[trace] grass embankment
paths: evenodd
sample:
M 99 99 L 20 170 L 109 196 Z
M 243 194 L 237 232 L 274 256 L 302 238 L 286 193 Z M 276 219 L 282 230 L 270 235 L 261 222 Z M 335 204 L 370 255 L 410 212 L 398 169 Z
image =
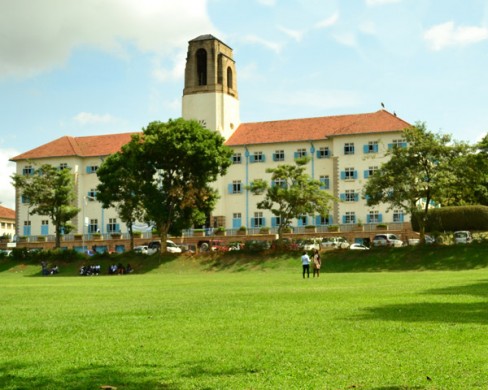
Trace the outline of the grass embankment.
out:
M 488 387 L 488 364 L 486 330 L 488 323 L 488 288 L 487 248 L 480 245 L 448 248 L 405 248 L 389 251 L 371 251 L 367 253 L 337 252 L 324 254 L 326 272 L 317 279 L 302 280 L 300 272 L 299 254 L 230 254 L 187 257 L 120 258 L 123 263 L 130 261 L 136 270 L 135 274 L 124 276 L 73 277 L 81 264 L 60 264 L 62 274 L 40 278 L 38 264 L 0 261 L 0 333 L 0 389 L 94 389 L 106 384 L 122 389 L 402 389 L 482 389 Z M 107 265 L 120 259 L 89 259 Z

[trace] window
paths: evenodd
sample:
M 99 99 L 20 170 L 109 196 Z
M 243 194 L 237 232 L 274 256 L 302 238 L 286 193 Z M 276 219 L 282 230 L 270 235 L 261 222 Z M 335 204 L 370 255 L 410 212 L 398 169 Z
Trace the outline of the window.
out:
M 329 158 L 330 156 L 330 151 L 328 147 L 320 147 L 318 151 L 317 152 L 317 158 Z
M 404 222 L 404 216 L 402 211 L 400 210 L 394 210 L 393 213 L 393 222 Z
M 280 216 L 276 216 L 271 218 L 272 222 L 271 221 L 272 227 L 279 227 L 281 223 L 281 218 Z
M 21 203 L 24 204 L 30 204 L 30 198 L 27 196 L 22 195 L 21 198 Z
M 357 178 L 357 171 L 354 170 L 354 168 L 345 168 L 345 170 L 341 172 L 341 179 L 346 180 L 358 179 Z
M 86 172 L 89 174 L 94 173 L 98 170 L 98 166 L 97 165 L 93 165 L 91 166 L 87 166 L 86 168 Z
M 332 216 L 328 215 L 330 216 L 317 216 L 316 219 L 316 225 L 328 225 L 332 224 Z
M 370 211 L 368 215 L 367 216 L 367 223 L 378 223 L 382 222 L 381 213 L 380 215 L 378 211 Z
M 207 85 L 207 51 L 201 48 L 196 53 L 197 71 L 198 85 L 201 86 Z
M 345 201 L 346 202 L 355 202 L 359 200 L 359 193 L 356 193 L 355 190 L 345 190 L 345 194 L 341 194 L 341 200 Z
M 241 213 L 233 213 L 232 226 L 235 229 L 237 229 L 241 227 L 242 221 L 242 217 Z
M 235 164 L 241 164 L 242 162 L 242 157 L 241 153 L 234 153 L 232 157 L 232 163 Z
M 254 218 L 252 218 L 251 222 L 251 226 L 256 228 L 265 226 L 265 224 L 262 212 L 255 212 L 254 214 Z
M 363 150 L 365 154 L 372 153 L 378 153 L 378 142 L 376 141 L 371 141 L 366 145 L 364 145 L 364 149 Z
M 343 217 L 343 223 L 348 224 L 355 223 L 356 221 L 356 219 L 355 212 L 346 212 L 344 216 Z
M 229 193 L 234 194 L 241 193 L 242 191 L 242 182 L 239 180 L 234 180 L 231 185 L 230 183 L 228 189 Z
M 391 142 L 393 143 L 388 144 L 388 148 L 391 149 L 395 147 L 403 148 L 407 147 L 407 143 L 405 139 L 396 139 Z
M 285 179 L 276 179 L 272 181 L 272 187 L 279 186 L 277 187 L 285 188 L 287 187 L 287 183 Z
M 364 172 L 364 178 L 368 178 L 374 175 L 374 173 L 378 171 L 378 167 L 376 166 L 371 166 L 366 170 Z
M 27 220 L 28 221 L 24 221 L 23 231 L 23 235 L 26 236 L 30 236 L 31 234 L 31 221 Z
M 92 189 L 88 192 L 87 196 L 87 200 L 90 201 L 95 201 L 96 199 L 97 193 L 96 189 Z
M 33 167 L 31 165 L 27 165 L 23 168 L 22 173 L 22 175 L 26 176 L 31 175 L 33 175 L 34 171 Z
M 285 157 L 284 151 L 282 150 L 276 150 L 273 155 L 273 161 L 284 161 Z
M 263 153 L 261 152 L 254 152 L 254 153 L 251 157 L 250 162 L 253 163 L 259 162 L 263 162 L 265 161 L 265 157 Z
M 307 223 L 307 217 L 306 215 L 302 215 L 297 218 L 297 225 L 302 227 L 307 225 L 308 221 Z
M 109 222 L 107 225 L 107 232 L 110 233 L 120 232 L 120 227 L 118 223 L 117 225 L 117 219 L 115 218 L 109 218 Z
M 319 178 L 319 180 L 321 184 L 321 189 L 329 189 L 330 187 L 330 183 L 329 176 L 327 175 L 321 175 Z
M 228 67 L 227 70 L 227 87 L 231 89 L 233 88 L 233 75 L 231 67 Z
M 347 155 L 353 155 L 354 153 L 354 143 L 345 143 L 344 148 L 344 154 Z
M 68 168 L 68 164 L 66 163 L 60 163 L 59 168 L 59 170 L 67 169 Z
M 295 158 L 299 158 L 306 157 L 307 155 L 306 149 L 304 148 L 301 148 L 297 149 L 297 150 L 294 155 Z
M 90 219 L 90 222 L 88 226 L 88 233 L 94 233 L 99 232 L 98 225 L 98 220 L 96 219 Z
M 49 221 L 47 220 L 41 220 L 41 235 L 48 235 L 49 233 Z

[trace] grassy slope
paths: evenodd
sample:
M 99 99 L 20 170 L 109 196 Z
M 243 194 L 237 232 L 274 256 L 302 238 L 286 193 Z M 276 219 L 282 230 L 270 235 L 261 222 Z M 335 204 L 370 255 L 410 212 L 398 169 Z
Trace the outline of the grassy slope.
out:
M 486 330 L 488 323 L 486 250 L 484 246 L 443 248 L 404 248 L 392 251 L 350 252 L 332 252 L 324 255 L 326 273 L 319 279 L 301 280 L 299 254 L 213 254 L 205 256 L 123 259 L 132 262 L 138 273 L 127 277 L 64 277 L 75 274 L 80 264 L 61 264 L 62 275 L 54 277 L 37 277 L 40 268 L 36 263 L 0 262 L 0 333 L 0 388 L 11 389 L 86 389 L 108 384 L 124 389 L 172 389 L 211 388 L 368 389 L 459 389 L 488 387 L 485 373 L 488 369 Z M 369 272 L 427 270 L 423 272 Z M 111 260 L 91 259 L 108 265 Z

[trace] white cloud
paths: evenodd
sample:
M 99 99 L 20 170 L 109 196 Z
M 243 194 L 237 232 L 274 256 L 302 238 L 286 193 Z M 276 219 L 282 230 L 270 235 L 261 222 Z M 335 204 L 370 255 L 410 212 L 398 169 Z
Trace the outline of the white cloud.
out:
M 10 148 L 0 148 L 0 201 L 2 206 L 10 208 L 15 210 L 15 190 L 12 184 L 11 185 L 12 181 L 10 177 L 15 171 L 15 163 L 8 160 L 20 154 L 20 152 Z
M 283 45 L 275 42 L 269 41 L 255 35 L 248 35 L 243 38 L 244 42 L 253 44 L 257 44 L 262 46 L 278 54 L 279 53 L 281 52 Z
M 299 42 L 301 41 L 304 35 L 304 32 L 302 31 L 289 29 L 281 26 L 278 26 L 278 29 L 282 32 L 296 41 Z
M 177 2 L 149 0 L 87 0 L 74 2 L 62 0 L 45 0 L 41 1 L 17 0 L 4 5 L 0 14 L 0 77 L 14 76 L 19 77 L 28 77 L 63 65 L 68 59 L 73 50 L 79 47 L 91 47 L 120 56 L 128 56 L 124 45 L 129 43 L 142 52 L 153 53 L 162 56 L 172 56 L 175 49 L 185 47 L 188 40 L 203 33 L 216 33 L 207 13 L 207 0 L 181 0 Z M 185 22 L 182 24 L 182 14 Z
M 114 117 L 108 114 L 104 114 L 102 115 L 85 112 L 82 112 L 73 117 L 73 120 L 83 125 L 99 124 L 106 123 L 112 123 L 118 121 Z
M 171 61 L 173 62 L 172 67 L 169 68 L 162 65 L 160 60 L 155 61 L 153 72 L 153 76 L 157 81 L 164 82 L 170 80 L 178 80 L 183 79 L 186 62 L 186 51 L 181 50 L 178 54 L 175 54 Z
M 341 44 L 345 45 L 346 46 L 355 47 L 357 46 L 357 42 L 356 35 L 352 32 L 346 32 L 342 33 L 337 33 L 333 35 L 334 39 Z
M 387 4 L 397 3 L 403 0 L 366 0 L 366 5 L 371 6 L 375 6 Z
M 431 49 L 437 51 L 449 46 L 462 46 L 479 42 L 488 39 L 488 28 L 484 27 L 470 26 L 455 26 L 454 22 L 450 21 L 445 23 L 434 26 L 426 31 L 424 34 L 424 38 L 427 42 Z
M 321 29 L 330 27 L 336 24 L 339 19 L 339 13 L 337 12 L 335 13 L 329 17 L 315 24 L 315 28 Z

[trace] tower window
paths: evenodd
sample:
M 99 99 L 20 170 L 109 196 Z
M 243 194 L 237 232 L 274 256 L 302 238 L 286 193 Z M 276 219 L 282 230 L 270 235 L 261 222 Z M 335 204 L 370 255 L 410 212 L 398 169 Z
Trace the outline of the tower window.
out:
M 207 53 L 204 49 L 200 49 L 196 52 L 197 64 L 197 69 L 198 85 L 207 85 Z
M 227 87 L 229 88 L 233 88 L 233 75 L 232 70 L 229 66 L 227 69 Z

